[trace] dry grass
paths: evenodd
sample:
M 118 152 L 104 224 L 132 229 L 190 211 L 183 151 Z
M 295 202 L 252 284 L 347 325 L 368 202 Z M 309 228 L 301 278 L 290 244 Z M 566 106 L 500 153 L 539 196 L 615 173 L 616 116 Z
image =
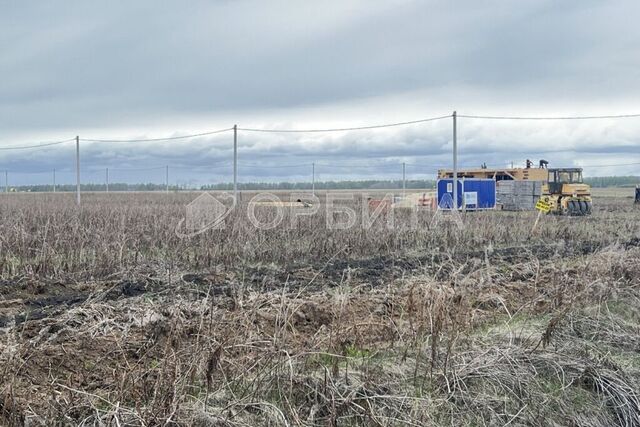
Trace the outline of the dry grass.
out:
M 14 195 L 2 200 L 0 270 L 0 425 L 196 425 L 200 426 L 429 425 L 640 425 L 640 310 L 640 255 L 637 212 L 625 199 L 607 199 L 590 218 L 546 218 L 536 235 L 529 233 L 535 214 L 482 213 L 465 215 L 465 231 L 446 226 L 432 227 L 429 213 L 422 215 L 419 230 L 398 232 L 378 225 L 371 230 L 327 231 L 322 216 L 307 219 L 297 227 L 257 231 L 239 215 L 230 227 L 183 240 L 173 233 L 191 195 L 89 195 L 80 215 L 67 195 Z

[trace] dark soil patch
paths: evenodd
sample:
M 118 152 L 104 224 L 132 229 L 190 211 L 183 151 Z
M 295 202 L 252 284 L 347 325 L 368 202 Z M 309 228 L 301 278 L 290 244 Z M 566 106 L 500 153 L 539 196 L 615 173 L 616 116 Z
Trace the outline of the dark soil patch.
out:
M 298 265 L 292 268 L 273 266 L 259 266 L 247 267 L 231 275 L 208 273 L 190 273 L 182 276 L 183 284 L 171 289 L 172 293 L 199 299 L 208 295 L 232 299 L 241 289 L 263 292 L 269 292 L 287 287 L 290 291 L 304 291 L 310 293 L 333 287 L 348 279 L 350 284 L 364 284 L 377 287 L 421 270 L 428 274 L 443 276 L 450 274 L 448 264 L 466 264 L 469 270 L 487 259 L 491 264 L 514 264 L 527 261 L 533 257 L 540 259 L 549 259 L 589 254 L 601 250 L 602 244 L 595 242 L 563 242 L 555 244 L 534 244 L 525 246 L 437 253 L 401 256 L 379 256 L 362 259 L 335 259 L 329 262 L 312 264 L 302 267 Z M 146 294 L 154 295 L 168 290 L 167 283 L 156 280 L 129 280 L 95 285 L 36 282 L 26 279 L 0 281 L 0 294 L 5 301 L 12 300 L 19 301 L 22 308 L 12 313 L 0 313 L 0 327 L 5 327 L 14 320 L 16 324 L 52 316 L 83 303 L 89 299 L 100 301 L 113 301 L 136 297 Z M 622 244 L 627 248 L 640 247 L 640 238 L 633 238 Z M 44 295 L 36 299 L 33 295 Z M 96 291 L 96 286 L 104 292 Z

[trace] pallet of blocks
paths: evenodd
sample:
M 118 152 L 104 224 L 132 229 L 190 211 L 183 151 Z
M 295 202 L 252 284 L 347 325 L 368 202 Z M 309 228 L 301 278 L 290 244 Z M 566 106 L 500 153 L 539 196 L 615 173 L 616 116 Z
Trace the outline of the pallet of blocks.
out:
M 537 201 L 540 197 L 542 192 L 542 181 L 533 181 L 503 180 L 497 182 L 496 190 L 497 202 L 501 205 L 503 210 L 514 211 L 533 210 Z

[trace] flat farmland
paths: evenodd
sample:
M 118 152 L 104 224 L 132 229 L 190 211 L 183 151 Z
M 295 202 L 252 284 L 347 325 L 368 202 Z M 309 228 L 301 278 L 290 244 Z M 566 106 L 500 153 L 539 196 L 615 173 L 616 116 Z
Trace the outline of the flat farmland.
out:
M 199 193 L 143 193 L 83 194 L 82 209 L 76 208 L 73 194 L 2 194 L 0 198 L 0 425 L 255 426 L 543 425 L 549 419 L 562 426 L 640 425 L 640 207 L 634 206 L 630 190 L 596 190 L 591 217 L 542 217 L 534 230 L 537 212 L 466 212 L 458 220 L 430 211 L 383 211 L 369 224 L 335 229 L 335 212 L 326 210 L 326 194 L 322 191 L 318 211 L 292 220 L 288 211 L 274 228 L 256 227 L 246 213 L 249 192 L 219 227 L 187 235 L 180 231 L 189 205 Z M 360 192 L 343 204 L 359 214 L 368 204 Z M 277 218 L 274 207 L 260 206 L 253 214 L 261 221 Z M 290 194 L 277 192 L 286 201 Z

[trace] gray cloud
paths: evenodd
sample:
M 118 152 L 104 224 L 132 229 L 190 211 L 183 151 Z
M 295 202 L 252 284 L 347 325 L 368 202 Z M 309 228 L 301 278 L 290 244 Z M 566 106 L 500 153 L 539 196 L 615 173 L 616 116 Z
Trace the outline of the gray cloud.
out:
M 636 108 L 640 87 L 640 31 L 633 21 L 640 11 L 638 2 L 573 1 L 560 3 L 549 0 L 462 2 L 387 1 L 297 2 L 221 1 L 147 2 L 6 3 L 0 18 L 0 138 L 2 145 L 72 136 L 133 138 L 170 135 L 175 128 L 188 132 L 240 124 L 262 127 L 311 127 L 377 123 L 445 114 L 455 108 L 470 114 L 558 114 L 628 112 Z M 325 167 L 322 177 L 393 176 L 404 161 L 413 175 L 426 176 L 450 161 L 450 123 L 436 123 L 379 131 L 316 135 L 241 134 L 241 175 L 248 179 L 305 179 L 307 163 L 352 165 Z M 514 123 L 465 120 L 460 122 L 461 162 L 465 164 L 522 162 L 527 157 L 545 157 L 557 163 L 595 165 L 638 162 L 640 120 Z M 85 143 L 82 150 L 87 179 L 100 179 L 103 168 L 144 168 L 171 164 L 185 180 L 227 180 L 231 174 L 218 173 L 232 159 L 228 136 L 166 143 Z M 44 179 L 50 169 L 72 170 L 73 148 L 55 147 L 37 151 L 0 153 L 0 167 L 21 173 L 27 180 Z M 639 173 L 638 166 L 599 169 L 591 174 Z M 158 178 L 145 171 L 121 177 L 134 180 Z

